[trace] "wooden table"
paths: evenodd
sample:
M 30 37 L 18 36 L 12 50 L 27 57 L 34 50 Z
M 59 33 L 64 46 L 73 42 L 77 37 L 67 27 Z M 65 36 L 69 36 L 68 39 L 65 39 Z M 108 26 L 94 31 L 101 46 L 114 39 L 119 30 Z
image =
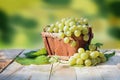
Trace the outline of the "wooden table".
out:
M 23 55 L 26 51 L 27 52 L 31 50 L 14 49 L 10 50 L 0 50 L 0 54 L 4 54 L 6 57 L 6 59 L 10 60 L 10 61 L 7 67 L 6 66 L 0 74 L 0 80 L 120 80 L 120 50 L 114 50 L 116 51 L 116 55 L 115 56 L 110 58 L 109 61 L 106 62 L 96 66 L 92 67 L 81 67 L 83 68 L 75 67 L 71 67 L 67 64 L 59 64 L 59 63 L 43 65 L 33 65 L 25 66 L 18 63 L 13 60 L 17 57 L 15 56 L 25 56 Z M 111 49 L 110 51 L 112 51 Z

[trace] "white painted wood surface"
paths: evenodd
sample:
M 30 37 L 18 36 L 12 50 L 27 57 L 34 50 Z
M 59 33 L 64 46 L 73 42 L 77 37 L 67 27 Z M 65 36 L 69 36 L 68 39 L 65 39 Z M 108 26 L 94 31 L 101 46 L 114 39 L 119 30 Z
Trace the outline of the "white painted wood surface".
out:
M 2 70 L 4 69 L 13 61 L 15 57 L 19 55 L 23 50 L 24 49 L 6 49 L 4 50 L 0 50 L 0 72 L 4 71 Z
M 0 80 L 116 80 L 120 80 L 120 52 L 118 49 L 116 55 L 110 58 L 109 61 L 106 62 L 99 65 L 92 67 L 94 66 L 90 67 L 80 67 L 82 68 L 76 67 L 71 67 L 67 64 L 56 64 L 58 63 L 53 64 L 53 66 L 53 68 L 52 64 L 42 65 L 33 65 L 25 66 L 21 65 L 18 63 L 14 62 L 0 74 Z M 24 56 L 23 54 L 26 52 L 30 51 L 29 50 L 25 50 L 20 56 Z M 51 68 L 51 66 L 52 68 L 52 72 L 50 74 Z M 49 78 L 50 75 L 50 79 Z

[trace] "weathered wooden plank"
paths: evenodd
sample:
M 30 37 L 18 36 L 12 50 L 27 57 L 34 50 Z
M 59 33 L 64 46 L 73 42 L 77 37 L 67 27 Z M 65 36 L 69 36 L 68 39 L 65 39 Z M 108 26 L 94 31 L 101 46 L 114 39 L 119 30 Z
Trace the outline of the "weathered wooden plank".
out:
M 34 65 L 24 66 L 18 63 L 15 62 L 13 63 L 1 74 L 0 75 L 0 80 L 2 79 L 3 80 L 48 80 L 49 78 L 49 77 L 51 66 L 50 64 L 46 65 Z M 23 56 L 24 58 L 24 53 L 31 51 L 32 50 L 25 50 L 25 52 L 24 50 L 20 56 Z
M 76 80 L 76 74 L 74 68 L 70 67 L 68 64 L 64 64 L 56 63 L 58 64 L 53 64 L 53 67 L 51 76 L 50 80 Z
M 119 68 L 115 65 L 106 65 L 102 66 L 97 66 L 97 70 L 103 79 L 104 80 L 120 80 L 120 69 L 117 69 Z
M 19 71 L 19 72 L 15 74 L 19 74 L 16 76 L 19 76 L 20 72 L 21 73 L 25 75 L 27 75 L 27 77 L 25 77 L 21 80 L 48 80 L 49 78 L 49 76 L 51 68 L 51 64 L 47 64 L 49 65 L 33 65 L 25 66 L 24 73 L 23 71 Z M 30 52 L 32 50 L 24 50 L 22 54 L 21 53 L 20 57 L 25 57 L 24 53 Z M 16 78 L 18 77 L 13 77 L 15 78 L 12 78 L 12 80 L 18 79 Z M 34 51 L 38 50 L 39 49 L 34 49 Z M 29 71 L 29 75 L 28 73 Z
M 14 62 L 8 66 L 1 74 L 0 72 L 0 80 L 9 80 L 10 75 L 11 76 L 16 72 L 23 68 L 23 66 L 15 62 Z
M 75 67 L 75 71 L 77 76 L 77 80 L 102 80 L 102 78 L 98 72 L 97 71 L 96 67 L 84 67 L 78 68 L 80 67 Z
M 4 50 L 0 50 L 0 72 L 2 72 L 7 66 L 13 62 L 15 57 L 20 54 L 21 51 L 22 53 L 23 49 L 12 49 L 6 50 L 8 49 Z
M 10 59 L 14 59 L 19 53 L 23 51 L 23 49 L 6 49 L 4 50 L 0 50 L 0 54 L 2 54 L 6 57 L 4 58 Z
M 33 68 L 31 72 L 32 73 L 30 77 L 31 77 L 30 80 L 51 80 L 49 78 L 50 74 L 51 66 L 50 64 L 46 65 L 35 65 L 31 67 Z M 29 70 L 31 70 L 30 68 Z

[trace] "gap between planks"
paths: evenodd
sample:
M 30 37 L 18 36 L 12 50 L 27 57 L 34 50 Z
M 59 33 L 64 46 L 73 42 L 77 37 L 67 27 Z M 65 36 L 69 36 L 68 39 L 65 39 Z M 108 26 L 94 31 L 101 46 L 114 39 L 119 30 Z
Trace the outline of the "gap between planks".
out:
M 24 50 L 22 50 L 18 49 L 20 50 L 14 49 L 11 50 L 3 50 L 1 51 L 5 53 L 2 53 L 5 55 L 6 59 L 10 59 L 10 62 L 1 70 L 0 71 L 1 74 L 10 64 L 12 64 L 15 60 Z

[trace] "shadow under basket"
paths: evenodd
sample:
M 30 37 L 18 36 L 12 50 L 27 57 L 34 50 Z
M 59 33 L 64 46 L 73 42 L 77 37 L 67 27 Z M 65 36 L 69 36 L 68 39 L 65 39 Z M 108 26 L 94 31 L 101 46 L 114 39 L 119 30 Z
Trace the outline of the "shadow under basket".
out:
M 83 48 L 87 45 L 89 45 L 93 37 L 92 29 L 90 27 L 89 30 L 89 35 L 88 33 L 89 37 L 89 40 L 88 41 L 84 41 L 83 39 L 83 35 L 79 36 L 81 37 L 77 37 L 73 36 L 69 38 L 72 40 L 75 40 L 77 44 L 75 47 L 71 47 L 70 43 L 64 43 L 63 39 L 58 38 L 58 33 L 52 33 L 44 32 L 40 33 L 42 34 L 42 36 L 44 43 L 46 50 L 47 48 L 48 53 L 50 56 L 54 55 L 61 56 L 65 56 L 69 57 L 73 55 L 73 54 L 77 52 L 78 48 L 82 47 Z

